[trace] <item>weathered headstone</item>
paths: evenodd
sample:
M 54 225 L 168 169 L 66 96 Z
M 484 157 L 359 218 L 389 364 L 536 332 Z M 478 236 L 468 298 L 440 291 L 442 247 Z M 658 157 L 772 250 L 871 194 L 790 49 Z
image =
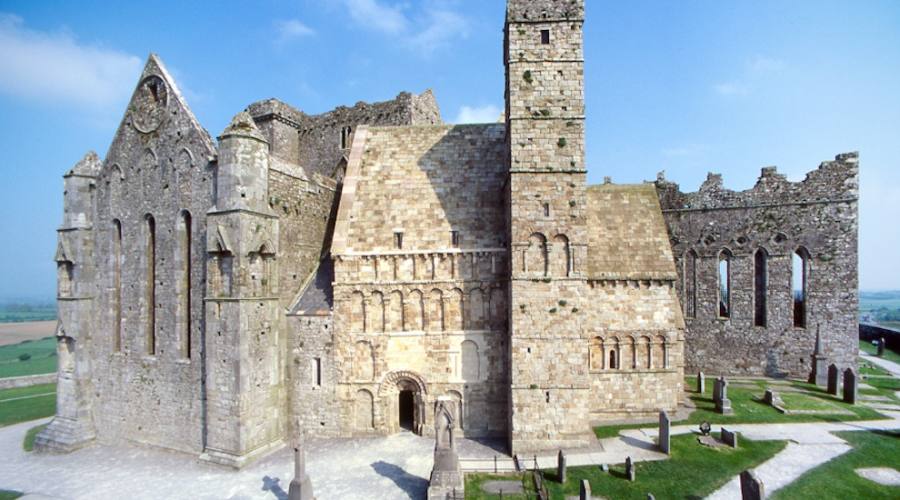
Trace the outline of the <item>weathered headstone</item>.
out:
M 652 494 L 648 493 L 647 498 L 647 500 L 655 500 L 655 496 Z
M 634 482 L 636 479 L 636 472 L 632 460 L 630 456 L 627 456 L 625 464 L 625 474 L 629 481 Z
M 434 463 L 427 494 L 428 500 L 443 500 L 464 494 L 464 482 L 455 445 L 455 416 L 457 412 L 456 402 L 448 397 L 439 397 L 435 404 L 435 440 Z
M 565 484 L 567 476 L 567 472 L 566 457 L 561 449 L 558 454 L 558 462 L 557 475 L 559 482 Z
M 727 388 L 728 382 L 723 376 L 719 381 L 719 390 L 718 392 L 719 398 L 716 402 L 716 408 L 717 412 L 725 415 L 734 413 L 733 412 L 730 401 L 727 396 Z
M 839 390 L 840 382 L 840 371 L 835 364 L 831 364 L 828 368 L 827 393 L 834 395 L 837 395 Z
M 817 328 L 815 346 L 814 352 L 811 357 L 812 363 L 812 368 L 809 377 L 808 382 L 819 386 L 823 386 L 827 384 L 827 373 L 826 362 L 827 360 L 823 352 L 820 333 L 820 328 L 818 325 Z
M 878 357 L 882 357 L 884 353 L 885 347 L 885 340 L 883 337 L 878 340 L 877 345 L 877 355 Z
M 298 442 L 294 446 L 294 450 L 295 470 L 294 477 L 289 486 L 289 491 L 288 500 L 314 500 L 313 490 L 311 481 L 305 470 L 305 458 L 303 450 Z
M 762 482 L 753 471 L 745 470 L 740 475 L 741 492 L 742 500 L 762 500 L 765 496 L 765 490 Z
M 738 438 L 736 432 L 729 431 L 723 427 L 721 429 L 721 438 L 724 443 L 729 446 L 733 448 L 738 448 Z
M 783 402 L 779 395 L 771 388 L 767 388 L 764 394 L 764 402 L 771 406 L 780 408 L 784 406 Z
M 850 404 L 856 404 L 858 389 L 857 377 L 851 368 L 847 368 L 844 372 L 843 383 L 843 402 Z
M 582 479 L 580 485 L 579 500 L 592 500 L 592 495 L 590 483 L 587 479 Z
M 698 372 L 697 379 L 697 389 L 698 393 L 702 395 L 703 394 L 705 393 L 705 377 L 703 372 L 701 371 L 702 372 Z
M 713 393 L 713 400 L 716 404 L 721 398 L 721 384 L 725 377 L 719 377 L 714 380 Z
M 661 411 L 659 414 L 659 419 L 658 444 L 660 451 L 666 454 L 670 454 L 670 434 L 671 420 L 666 411 Z

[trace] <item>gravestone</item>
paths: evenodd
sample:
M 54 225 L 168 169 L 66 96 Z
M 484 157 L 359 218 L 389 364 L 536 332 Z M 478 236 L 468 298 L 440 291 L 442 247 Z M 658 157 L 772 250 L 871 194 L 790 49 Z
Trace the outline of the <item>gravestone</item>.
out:
M 659 431 L 658 444 L 660 451 L 666 454 L 670 454 L 670 432 L 671 422 L 667 412 L 661 411 L 659 415 Z
M 428 500 L 446 500 L 464 494 L 464 482 L 455 445 L 455 429 L 457 428 L 454 416 L 458 414 L 455 401 L 448 397 L 441 396 L 435 403 L 435 439 L 434 462 L 429 484 L 427 495 Z
M 827 392 L 833 395 L 837 395 L 838 393 L 840 382 L 839 380 L 840 376 L 840 372 L 835 364 L 831 364 L 828 368 Z
M 714 380 L 713 395 L 713 401 L 717 403 L 721 398 L 721 384 L 725 377 L 719 377 Z
M 820 328 L 818 325 L 817 328 L 815 346 L 814 352 L 811 357 L 812 359 L 812 368 L 807 382 L 820 386 L 823 386 L 827 384 L 827 371 L 826 364 L 827 360 L 823 352 L 820 333 Z
M 716 411 L 721 414 L 727 415 L 733 413 L 730 401 L 727 396 L 727 389 L 728 381 L 722 376 L 717 382 L 719 387 L 718 392 L 719 399 L 716 402 Z
M 566 482 L 567 475 L 566 456 L 561 449 L 558 454 L 558 464 L 557 475 L 559 482 L 563 484 Z
M 878 340 L 877 345 L 877 355 L 878 357 L 882 357 L 884 353 L 885 347 L 885 340 L 883 337 Z
M 295 470 L 294 477 L 289 486 L 289 491 L 288 500 L 314 500 L 313 490 L 310 478 L 305 471 L 305 459 L 304 452 L 298 441 L 294 446 L 294 450 Z
M 629 481 L 634 482 L 636 479 L 636 472 L 632 460 L 630 456 L 627 456 L 625 464 L 625 474 Z
M 698 372 L 697 379 L 697 387 L 698 393 L 702 395 L 703 394 L 705 393 L 705 377 L 702 371 Z
M 745 470 L 740 474 L 741 494 L 742 500 L 762 500 L 765 496 L 764 486 L 762 482 L 753 471 Z
M 724 443 L 729 446 L 733 448 L 738 448 L 738 438 L 736 432 L 729 431 L 723 427 L 721 429 L 721 438 Z
M 580 485 L 579 500 L 592 500 L 592 495 L 590 483 L 587 479 L 582 479 Z
M 858 387 L 857 377 L 851 368 L 847 368 L 844 372 L 843 383 L 843 402 L 850 404 L 856 404 Z
M 775 407 L 783 407 L 784 405 L 783 401 L 773 389 L 767 388 L 764 395 L 764 402 L 769 405 Z

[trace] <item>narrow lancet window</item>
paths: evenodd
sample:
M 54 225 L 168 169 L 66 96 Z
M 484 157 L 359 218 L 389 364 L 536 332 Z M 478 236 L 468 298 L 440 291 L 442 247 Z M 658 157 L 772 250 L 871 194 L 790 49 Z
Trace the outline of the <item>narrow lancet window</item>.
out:
M 792 263 L 792 286 L 793 308 L 793 323 L 796 328 L 806 328 L 807 324 L 808 274 L 809 276 L 809 255 L 805 248 L 800 248 L 793 254 Z
M 767 303 L 768 273 L 767 269 L 768 261 L 768 255 L 765 249 L 760 248 L 755 254 L 754 271 L 754 304 L 755 308 L 754 321 L 754 326 L 767 327 Z
M 112 229 L 112 296 L 111 298 L 113 306 L 113 348 L 116 353 L 122 350 L 122 298 L 121 281 L 122 259 L 122 229 L 120 220 L 113 220 Z
M 152 215 L 145 215 L 146 225 L 146 247 L 145 251 L 146 265 L 145 288 L 146 320 L 146 349 L 148 355 L 156 355 L 156 319 L 155 315 L 156 297 L 156 229 L 155 220 Z
M 191 214 L 187 211 L 181 212 L 180 229 L 180 241 L 182 265 L 181 268 L 181 284 L 180 288 L 182 292 L 180 305 L 181 309 L 181 354 L 183 358 L 191 358 L 191 329 L 192 325 L 191 316 L 191 311 L 192 307 L 191 300 L 192 282 L 191 278 L 192 270 L 192 254 L 191 250 L 192 244 L 192 223 Z
M 719 254 L 718 273 L 718 314 L 719 318 L 727 319 L 731 317 L 731 255 L 729 251 L 725 250 Z
M 686 254 L 684 261 L 684 300 L 685 316 L 688 318 L 696 318 L 697 298 L 697 267 L 698 255 L 692 250 Z
M 541 35 L 541 44 L 546 45 L 550 44 L 550 31 L 549 29 L 545 29 L 540 31 Z

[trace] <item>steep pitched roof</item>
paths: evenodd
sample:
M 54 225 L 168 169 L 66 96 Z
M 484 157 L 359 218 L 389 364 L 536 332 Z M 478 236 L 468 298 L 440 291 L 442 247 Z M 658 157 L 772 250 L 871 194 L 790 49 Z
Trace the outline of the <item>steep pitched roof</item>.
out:
M 333 306 L 333 292 L 334 270 L 333 261 L 330 255 L 326 255 L 321 261 L 308 280 L 306 285 L 302 290 L 294 304 L 290 309 L 290 315 L 326 315 L 331 313 Z
M 587 190 L 588 204 L 588 271 L 590 279 L 653 279 L 672 280 L 677 278 L 667 230 L 661 210 L 655 186 L 649 183 L 638 185 L 617 185 L 609 184 L 589 186 Z

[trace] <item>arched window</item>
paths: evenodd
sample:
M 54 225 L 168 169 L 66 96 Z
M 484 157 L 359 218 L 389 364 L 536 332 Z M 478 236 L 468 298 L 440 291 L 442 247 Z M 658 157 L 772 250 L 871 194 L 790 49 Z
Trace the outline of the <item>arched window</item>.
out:
M 719 254 L 718 271 L 718 317 L 727 319 L 731 317 L 731 265 L 732 256 L 730 252 L 726 249 Z
M 598 371 L 603 369 L 605 357 L 603 339 L 599 337 L 594 337 L 591 342 L 589 354 L 589 366 L 591 371 Z
M 551 274 L 558 277 L 569 277 L 571 269 L 571 255 L 569 241 L 565 235 L 556 235 L 553 240 L 553 268 Z
M 58 295 L 61 297 L 69 297 L 73 294 L 74 265 L 71 261 L 65 260 L 61 260 L 57 262 L 58 272 Z
M 528 242 L 528 246 L 525 251 L 525 271 L 530 274 L 543 276 L 547 275 L 548 270 L 547 245 L 547 240 L 545 236 L 539 233 L 535 233 L 530 236 Z
M 461 371 L 463 380 L 470 382 L 474 382 L 480 380 L 480 365 L 479 350 L 477 344 L 473 341 L 467 340 L 462 342 L 461 346 L 462 356 L 461 355 L 462 369 Z
M 369 306 L 367 312 L 367 316 L 371 318 L 370 325 L 371 326 L 370 331 L 375 332 L 384 332 L 384 299 L 383 294 L 379 291 L 375 291 L 370 295 Z
M 768 272 L 767 268 L 768 262 L 768 254 L 765 249 L 761 248 L 755 253 L 754 262 L 754 325 L 761 327 L 767 326 L 767 304 Z
M 407 329 L 405 322 L 404 311 L 404 298 L 402 292 L 397 289 L 389 294 L 389 304 L 386 321 L 388 330 L 393 332 L 404 331 Z
M 683 277 L 684 291 L 684 304 L 685 316 L 688 318 L 696 318 L 697 304 L 697 266 L 698 258 L 697 253 L 693 250 L 689 250 L 685 256 L 684 261 L 684 273 Z
M 145 256 L 146 260 L 145 281 L 146 330 L 146 349 L 148 355 L 156 355 L 156 316 L 155 312 L 156 300 L 156 226 L 154 217 L 148 213 L 145 217 Z
M 806 328 L 807 324 L 808 278 L 809 280 L 809 252 L 803 247 L 797 249 L 792 258 L 792 286 L 793 308 L 793 323 L 796 328 Z
M 425 328 L 423 322 L 424 316 L 423 311 L 424 305 L 422 292 L 418 290 L 413 290 L 409 295 L 409 299 L 405 302 L 406 308 L 406 314 L 405 325 L 408 330 L 417 331 L 424 331 Z
M 616 350 L 610 350 L 609 357 L 609 363 L 608 365 L 609 369 L 616 369 L 618 368 L 617 359 L 617 354 Z
M 118 219 L 114 219 L 111 228 L 112 238 L 111 261 L 112 295 L 111 300 L 113 307 L 113 316 L 112 320 L 113 324 L 112 332 L 113 338 L 113 350 L 117 352 L 121 351 L 123 334 L 122 329 L 122 292 L 121 283 L 122 261 L 122 228 L 121 223 Z
M 433 289 L 429 295 L 427 317 L 428 331 L 442 331 L 444 328 L 444 315 L 443 292 L 438 289 Z
M 180 271 L 180 282 L 178 287 L 180 291 L 179 306 L 179 329 L 181 356 L 185 358 L 191 358 L 191 301 L 192 283 L 191 279 L 192 269 L 192 254 L 191 250 L 192 242 L 192 221 L 190 212 L 185 210 L 181 212 L 178 226 Z

